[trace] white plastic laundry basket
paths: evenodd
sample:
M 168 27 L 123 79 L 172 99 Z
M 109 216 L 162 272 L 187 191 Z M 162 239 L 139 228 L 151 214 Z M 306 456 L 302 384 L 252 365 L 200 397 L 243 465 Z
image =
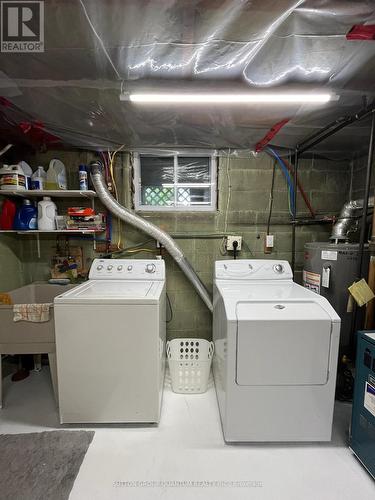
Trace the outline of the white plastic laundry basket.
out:
M 186 393 L 193 394 L 206 392 L 214 349 L 214 343 L 203 339 L 191 338 L 178 338 L 167 342 L 167 353 L 172 383 L 172 388 L 175 393 Z

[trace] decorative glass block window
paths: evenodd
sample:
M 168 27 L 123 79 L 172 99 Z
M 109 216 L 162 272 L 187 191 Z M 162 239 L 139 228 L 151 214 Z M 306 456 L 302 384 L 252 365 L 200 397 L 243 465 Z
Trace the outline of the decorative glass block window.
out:
M 161 211 L 165 210 L 194 211 L 200 210 L 212 211 L 216 209 L 216 159 L 212 155 L 204 154 L 180 154 L 162 155 L 135 153 L 134 158 L 135 210 Z

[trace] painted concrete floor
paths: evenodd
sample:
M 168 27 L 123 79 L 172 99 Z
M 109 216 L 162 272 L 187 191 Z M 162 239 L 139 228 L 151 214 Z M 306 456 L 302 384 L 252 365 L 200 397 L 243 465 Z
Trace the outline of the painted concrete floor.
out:
M 186 396 L 172 393 L 167 378 L 161 422 L 158 427 L 131 426 L 113 427 L 95 427 L 96 434 L 84 460 L 70 496 L 70 500 L 151 499 L 234 499 L 321 500 L 350 499 L 373 500 L 375 496 L 375 484 L 346 446 L 351 405 L 340 403 L 336 405 L 333 440 L 329 444 L 247 445 L 224 445 L 213 384 L 206 394 Z M 31 377 L 21 382 L 11 384 L 9 376 L 4 381 L 4 407 L 0 412 L 0 433 L 35 432 L 60 428 L 53 398 L 48 369 L 44 368 L 41 373 L 32 373 Z M 68 430 L 77 427 L 63 426 Z

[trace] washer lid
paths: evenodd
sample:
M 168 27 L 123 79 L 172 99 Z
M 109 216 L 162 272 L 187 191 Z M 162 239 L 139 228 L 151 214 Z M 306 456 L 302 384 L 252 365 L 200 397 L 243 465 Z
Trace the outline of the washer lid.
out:
M 84 303 L 109 303 L 113 304 L 134 303 L 153 303 L 158 301 L 163 287 L 164 282 L 142 281 L 94 280 L 89 281 L 55 298 L 55 303 L 69 303 L 73 304 Z

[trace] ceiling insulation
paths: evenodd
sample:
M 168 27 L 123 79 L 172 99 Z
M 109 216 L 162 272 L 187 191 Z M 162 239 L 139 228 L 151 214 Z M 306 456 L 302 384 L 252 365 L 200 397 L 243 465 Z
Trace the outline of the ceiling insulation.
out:
M 345 37 L 354 25 L 375 24 L 375 4 L 374 0 L 346 2 L 330 0 L 200 0 L 45 0 L 45 51 L 38 53 L 0 53 L 0 130 L 4 140 L 42 141 L 44 136 L 32 140 L 24 124 L 33 124 L 47 132 L 47 142 L 58 138 L 64 143 L 78 147 L 97 149 L 125 144 L 129 148 L 183 146 L 205 148 L 253 149 L 274 125 L 282 120 L 289 120 L 271 141 L 275 145 L 290 148 L 337 117 L 355 113 L 375 98 L 375 40 L 349 40 Z M 118 100 L 121 90 L 130 87 L 140 91 L 146 86 L 155 89 L 206 88 L 231 90 L 237 88 L 255 91 L 275 88 L 280 90 L 292 88 L 335 92 L 340 98 L 325 105 L 297 105 L 187 106 L 166 105 L 144 106 Z M 367 145 L 367 123 L 351 126 L 319 146 L 320 150 L 335 152 L 366 149 Z

